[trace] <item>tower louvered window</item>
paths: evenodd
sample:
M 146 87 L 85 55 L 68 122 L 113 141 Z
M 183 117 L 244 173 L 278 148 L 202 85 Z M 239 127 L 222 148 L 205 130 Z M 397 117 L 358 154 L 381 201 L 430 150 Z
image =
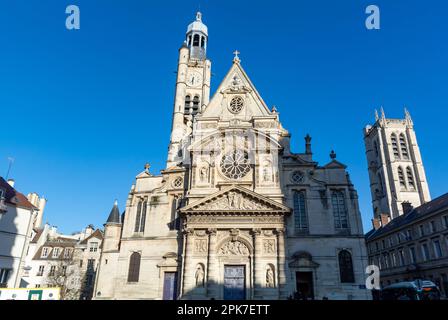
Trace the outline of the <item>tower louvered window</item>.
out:
M 413 173 L 411 168 L 409 167 L 407 167 L 407 177 L 409 186 L 411 190 L 415 190 L 415 183 Z
M 404 135 L 405 134 L 400 134 L 400 144 L 401 154 L 403 159 L 409 159 L 408 148 L 407 149 L 406 139 Z
M 193 107 L 192 107 L 193 109 L 192 114 L 197 114 L 199 110 L 199 106 L 200 102 L 199 96 L 195 96 L 193 100 Z
M 188 95 L 185 97 L 185 101 L 184 114 L 188 114 L 190 113 L 191 99 L 190 95 Z
M 402 189 L 406 189 L 406 184 L 404 174 L 402 167 L 398 167 L 398 176 L 401 190 Z
M 391 140 L 392 148 L 395 159 L 399 159 L 400 157 L 398 147 L 397 141 L 397 137 L 396 134 L 393 133 L 391 136 Z

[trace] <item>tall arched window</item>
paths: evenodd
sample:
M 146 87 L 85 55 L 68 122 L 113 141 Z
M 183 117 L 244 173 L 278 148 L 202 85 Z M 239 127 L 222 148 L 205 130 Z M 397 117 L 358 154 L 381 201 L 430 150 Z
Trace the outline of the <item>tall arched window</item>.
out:
M 145 201 L 139 201 L 137 206 L 137 210 L 135 223 L 135 227 L 134 231 L 137 232 L 144 232 L 145 229 L 146 213 L 147 202 Z
M 185 103 L 184 114 L 189 114 L 190 110 L 191 103 L 191 99 L 190 95 L 187 95 L 185 98 Z
M 409 159 L 409 156 L 406 141 L 405 135 L 403 134 L 404 133 L 400 134 L 400 144 L 401 154 L 404 160 L 405 159 Z
M 141 257 L 140 253 L 136 252 L 132 253 L 132 254 L 130 258 L 128 276 L 128 282 L 138 282 L 139 280 L 140 265 Z
M 355 282 L 353 266 L 351 253 L 349 251 L 345 250 L 341 250 L 339 253 L 338 258 L 339 262 L 340 278 L 341 283 L 353 283 Z
M 391 140 L 392 148 L 395 159 L 396 159 L 400 158 L 399 153 L 397 141 L 397 137 L 395 133 L 392 133 L 391 136 Z
M 303 191 L 295 191 L 294 194 L 293 198 L 294 204 L 294 217 L 295 229 L 298 231 L 305 231 L 308 229 L 308 225 L 305 200 L 305 192 Z
M 376 141 L 374 141 L 374 146 L 375 156 L 378 157 L 379 153 L 378 145 Z
M 410 189 L 415 190 L 415 182 L 412 170 L 410 167 L 407 167 L 407 176 L 408 182 Z
M 333 191 L 332 194 L 332 202 L 334 218 L 335 228 L 338 229 L 347 229 L 348 227 L 347 211 L 345 202 L 344 193 L 343 191 Z
M 406 189 L 406 184 L 404 174 L 402 167 L 398 167 L 398 176 L 401 190 L 402 189 Z
M 383 181 L 380 171 L 378 174 L 378 191 L 382 194 L 384 189 L 383 188 Z
M 201 47 L 204 48 L 205 46 L 205 37 L 201 37 Z
M 197 114 L 199 110 L 199 105 L 200 101 L 199 96 L 195 96 L 193 100 L 193 112 L 191 113 L 196 114 Z

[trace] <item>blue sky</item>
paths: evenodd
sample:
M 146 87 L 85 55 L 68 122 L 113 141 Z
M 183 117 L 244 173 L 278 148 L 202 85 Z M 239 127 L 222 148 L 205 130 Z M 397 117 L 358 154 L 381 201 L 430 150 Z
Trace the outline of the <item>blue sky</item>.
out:
M 446 1 L 376 1 L 204 1 L 84 0 L 10 1 L 0 0 L 0 118 L 3 124 L 0 139 L 0 175 L 5 176 L 8 165 L 7 156 L 16 159 L 11 174 L 18 190 L 24 193 L 35 191 L 49 199 L 44 219 L 65 232 L 79 230 L 91 222 L 98 227 L 102 226 L 116 197 L 122 210 L 131 185 L 146 161 L 151 162 L 153 174 L 164 168 L 169 139 L 178 48 L 184 39 L 186 29 L 200 5 L 204 21 L 209 27 L 209 57 L 212 61 L 212 89 L 217 87 L 231 65 L 234 49 L 241 51 L 242 64 L 268 105 L 277 105 L 283 125 L 292 133 L 292 149 L 296 152 L 304 152 L 304 136 L 308 133 L 312 136 L 314 158 L 322 164 L 328 163 L 331 149 L 336 151 L 338 160 L 346 164 L 358 192 L 365 230 L 369 230 L 372 211 L 362 132 L 364 126 L 374 121 L 374 109 L 383 105 L 389 118 L 402 117 L 404 105 L 408 107 L 413 117 L 432 197 L 445 193 L 448 174 L 445 169 L 448 155 L 446 139 L 448 53 L 446 15 L 448 8 Z M 69 32 L 65 27 L 65 7 L 71 4 L 77 4 L 81 11 L 81 30 Z M 370 31 L 365 28 L 365 7 L 374 3 L 381 8 L 381 30 Z

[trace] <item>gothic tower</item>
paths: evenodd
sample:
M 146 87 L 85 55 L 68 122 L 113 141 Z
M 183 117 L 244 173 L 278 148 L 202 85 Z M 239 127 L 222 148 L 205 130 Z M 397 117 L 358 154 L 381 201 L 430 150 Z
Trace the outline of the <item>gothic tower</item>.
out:
M 381 116 L 375 111 L 376 123 L 372 126 L 367 126 L 364 130 L 364 138 L 365 144 L 374 214 L 374 218 L 380 218 L 380 214 L 386 214 L 392 219 L 402 215 L 410 205 L 416 207 L 430 200 L 430 194 L 412 120 L 409 113 L 405 108 L 405 119 L 386 119 L 384 111 L 381 107 Z
M 203 111 L 204 107 L 208 104 L 210 97 L 210 90 L 211 62 L 207 58 L 208 28 L 202 21 L 202 15 L 199 11 L 196 15 L 196 20 L 189 25 L 186 34 L 186 39 L 179 51 L 179 55 L 172 126 L 172 131 L 167 164 L 167 168 L 176 166 L 185 161 L 185 148 L 192 131 L 195 116 Z

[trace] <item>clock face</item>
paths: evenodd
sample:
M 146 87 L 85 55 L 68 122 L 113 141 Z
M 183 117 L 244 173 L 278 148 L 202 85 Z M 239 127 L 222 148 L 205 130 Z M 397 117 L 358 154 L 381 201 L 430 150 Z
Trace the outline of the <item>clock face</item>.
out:
M 187 84 L 190 86 L 194 87 L 199 86 L 202 82 L 202 77 L 200 73 L 198 72 L 190 72 L 188 75 L 187 80 Z

